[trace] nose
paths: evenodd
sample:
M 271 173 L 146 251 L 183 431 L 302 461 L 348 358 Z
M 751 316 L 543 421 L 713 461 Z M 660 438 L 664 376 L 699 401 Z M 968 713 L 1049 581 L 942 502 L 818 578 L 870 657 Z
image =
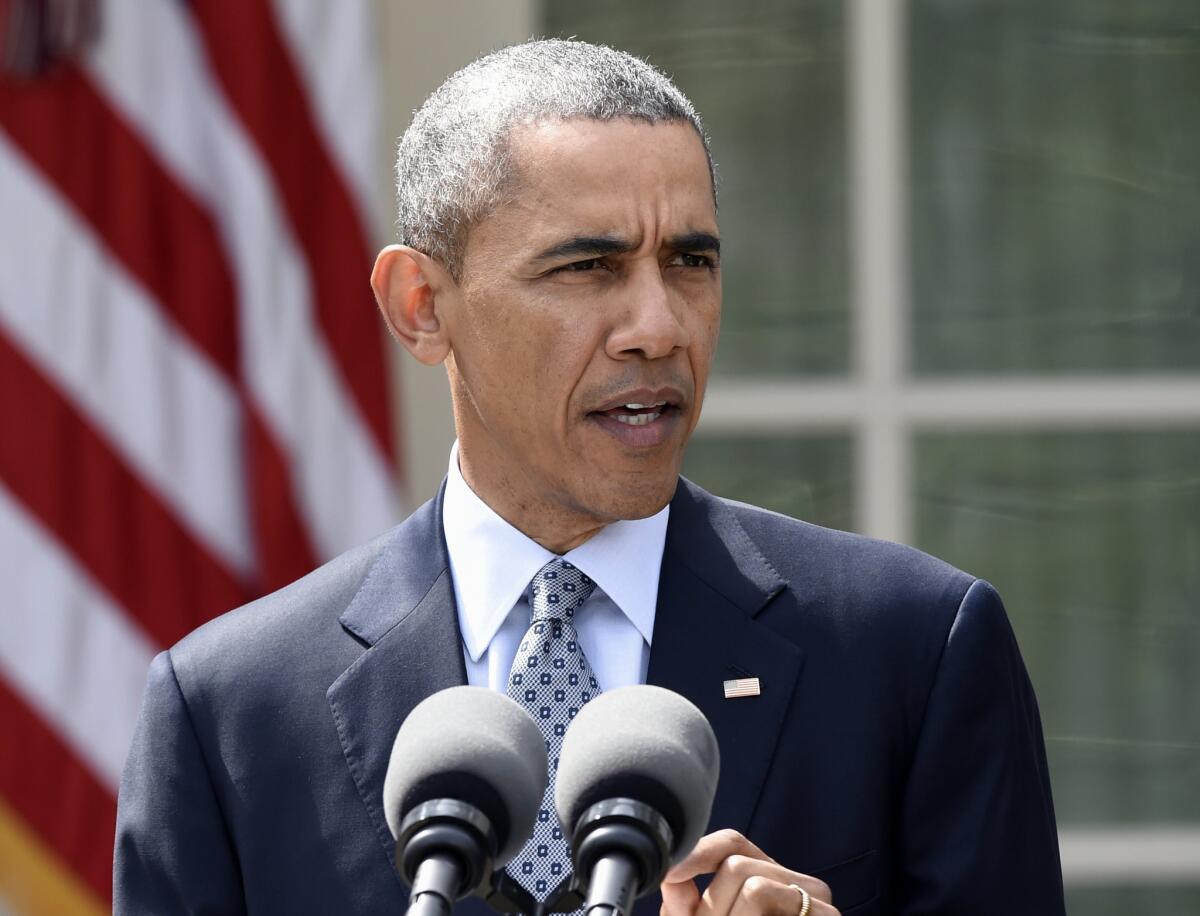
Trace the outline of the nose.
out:
M 688 346 L 690 339 L 677 311 L 683 305 L 677 296 L 673 296 L 664 279 L 662 268 L 656 263 L 646 263 L 631 271 L 623 293 L 625 307 L 617 324 L 610 333 L 606 343 L 606 349 L 610 358 L 621 359 L 639 355 L 647 359 L 662 358 Z

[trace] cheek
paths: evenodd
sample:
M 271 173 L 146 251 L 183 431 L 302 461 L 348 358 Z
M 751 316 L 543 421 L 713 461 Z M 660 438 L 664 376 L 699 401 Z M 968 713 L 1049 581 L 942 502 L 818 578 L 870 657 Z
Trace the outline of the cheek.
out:
M 569 411 L 572 394 L 584 375 L 595 351 L 595 329 L 582 322 L 561 320 L 531 304 L 514 314 L 496 315 L 486 330 L 476 337 L 476 352 L 485 355 L 487 375 L 475 374 L 475 396 L 488 404 L 492 415 L 506 417 L 506 425 L 528 438 L 528 446 L 535 447 L 538 440 L 553 434 Z
M 715 350 L 719 332 L 721 312 L 721 302 L 719 292 L 715 297 L 711 293 L 694 295 L 689 298 L 686 311 L 691 351 L 700 359 L 710 359 Z
M 603 339 L 603 316 L 611 310 L 611 305 L 600 298 L 548 297 L 530 302 L 525 322 L 509 329 L 520 341 L 519 346 L 537 368 L 539 377 L 551 389 L 560 392 L 574 388 L 599 349 Z

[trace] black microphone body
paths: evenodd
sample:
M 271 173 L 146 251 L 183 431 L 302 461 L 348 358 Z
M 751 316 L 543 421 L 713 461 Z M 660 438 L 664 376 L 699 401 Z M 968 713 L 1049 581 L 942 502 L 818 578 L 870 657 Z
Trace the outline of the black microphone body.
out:
M 547 763 L 541 732 L 525 710 L 503 694 L 483 688 L 463 686 L 446 689 L 424 700 L 407 716 L 396 737 L 384 785 L 383 802 L 388 825 L 396 841 L 395 866 L 411 890 L 408 911 L 416 916 L 448 916 L 454 902 L 473 894 L 486 896 L 494 891 L 494 871 L 507 863 L 522 847 L 533 826 L 546 785 Z
M 587 888 L 585 914 L 597 916 L 628 916 L 635 899 L 653 890 L 670 864 L 670 850 L 673 844 L 673 834 L 665 819 L 651 806 L 629 798 L 615 798 L 593 804 L 579 817 L 574 834 L 573 851 L 574 866 L 581 885 Z
M 447 916 L 454 902 L 480 889 L 492 870 L 492 863 L 497 853 L 497 838 L 489 820 L 480 810 L 466 803 L 451 799 L 437 799 L 418 805 L 403 819 L 397 839 L 396 865 L 400 875 L 411 885 L 409 912 L 416 916 Z
M 620 852 L 613 852 L 600 859 L 591 872 L 585 913 L 591 916 L 622 916 L 629 913 L 636 898 L 640 872 L 638 865 L 629 857 Z
M 459 899 L 458 889 L 463 883 L 463 869 L 459 860 L 452 855 L 436 853 L 422 860 L 412 881 L 410 899 L 407 913 L 411 916 L 449 916 L 453 902 Z
M 656 686 L 633 686 L 604 693 L 580 709 L 564 740 L 556 781 L 555 802 L 559 819 L 572 847 L 576 890 L 585 896 L 585 916 L 629 916 L 634 900 L 655 890 L 668 868 L 688 855 L 707 825 L 719 771 L 719 753 L 715 736 L 703 714 L 682 696 Z

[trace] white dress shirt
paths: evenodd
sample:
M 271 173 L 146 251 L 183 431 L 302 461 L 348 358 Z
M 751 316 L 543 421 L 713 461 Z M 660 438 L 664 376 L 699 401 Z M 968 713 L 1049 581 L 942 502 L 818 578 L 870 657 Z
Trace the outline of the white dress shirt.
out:
M 506 692 L 512 662 L 531 621 L 527 587 L 538 570 L 556 556 L 502 519 L 466 484 L 458 465 L 457 442 L 451 451 L 443 509 L 443 519 L 469 684 Z M 597 586 L 573 619 L 579 640 L 603 690 L 645 682 L 656 607 L 657 592 L 669 511 L 669 506 L 650 518 L 613 522 L 563 557 L 594 580 Z

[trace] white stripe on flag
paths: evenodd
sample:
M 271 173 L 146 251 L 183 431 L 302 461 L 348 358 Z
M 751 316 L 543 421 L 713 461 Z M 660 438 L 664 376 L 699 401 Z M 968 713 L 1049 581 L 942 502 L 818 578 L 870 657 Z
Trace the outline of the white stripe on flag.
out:
M 253 551 L 243 490 L 240 404 L 222 372 L 177 332 L 156 302 L 105 250 L 102 243 L 0 131 L 0 213 L 22 215 L 21 231 L 9 233 L 0 252 L 0 323 L 35 364 L 89 420 L 138 475 L 169 505 L 182 523 L 230 569 L 247 577 L 253 571 Z
M 290 455 L 299 506 L 321 559 L 327 559 L 396 524 L 398 500 L 391 467 L 377 450 L 334 365 L 326 343 L 315 325 L 309 269 L 288 227 L 268 170 L 244 133 L 207 68 L 206 56 L 182 4 L 172 0 L 110 0 L 105 9 L 105 28 L 88 64 L 100 89 L 129 118 L 175 178 L 209 208 L 223 238 L 237 287 L 246 383 L 267 424 Z
M 4 583 L 4 607 L 0 615 L 0 671 L 38 714 L 47 721 L 92 769 L 99 780 L 115 794 L 135 725 L 148 667 L 157 650 L 129 618 L 83 573 L 63 547 L 26 513 L 7 489 L 0 483 L 0 581 Z
M 369 239 L 374 241 L 379 228 L 387 223 L 390 207 L 379 159 L 385 144 L 380 123 L 377 4 L 364 0 L 344 0 L 334 5 L 325 0 L 272 0 L 280 30 L 292 52 L 302 82 L 311 101 L 317 126 L 333 159 L 346 180 Z

